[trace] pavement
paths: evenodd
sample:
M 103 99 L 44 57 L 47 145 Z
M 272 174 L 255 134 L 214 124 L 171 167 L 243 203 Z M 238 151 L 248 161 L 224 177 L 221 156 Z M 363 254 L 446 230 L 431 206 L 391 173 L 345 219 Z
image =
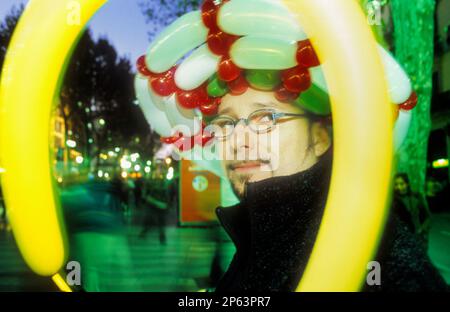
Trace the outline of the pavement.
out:
M 161 243 L 158 228 L 152 227 L 144 238 L 139 236 L 141 230 L 139 226 L 129 225 L 122 234 L 98 233 L 79 233 L 71 238 L 69 245 L 72 251 L 68 260 L 80 261 L 83 289 L 87 291 L 197 291 L 215 286 L 211 273 L 214 256 L 217 255 L 219 260 L 219 271 L 226 269 L 235 251 L 234 246 L 222 231 L 217 235 L 217 228 L 187 228 L 172 226 L 166 227 L 166 244 Z M 58 291 L 50 278 L 37 276 L 31 272 L 22 259 L 10 231 L 4 229 L 0 231 L 0 291 Z M 429 241 L 429 257 L 450 285 L 450 214 L 433 215 Z M 220 242 L 220 246 L 217 242 L 217 237 L 221 237 Z

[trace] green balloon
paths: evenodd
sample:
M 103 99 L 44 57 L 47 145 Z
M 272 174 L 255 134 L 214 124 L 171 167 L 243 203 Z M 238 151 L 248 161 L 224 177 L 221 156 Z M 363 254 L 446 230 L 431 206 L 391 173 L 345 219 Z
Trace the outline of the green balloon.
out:
M 329 98 L 328 94 L 316 85 L 312 84 L 310 88 L 306 91 L 300 94 L 300 95 L 295 101 L 295 103 L 304 109 L 315 114 L 320 115 L 327 115 L 331 113 L 331 107 Z
M 228 33 L 242 36 L 255 35 L 261 35 L 265 36 L 278 35 L 283 36 L 291 40 L 295 41 L 305 40 L 307 37 L 303 30 L 297 22 L 295 18 L 286 7 L 277 1 L 269 0 L 234 0 L 224 4 L 219 11 L 218 16 L 218 23 L 221 29 Z
M 274 37 L 258 35 L 259 36 L 250 36 L 242 37 L 233 44 L 230 51 L 230 55 L 233 61 L 238 67 L 246 69 L 273 70 L 282 70 L 297 66 L 296 54 L 297 48 L 297 42 L 280 37 L 281 36 Z
M 261 90 L 265 91 L 269 91 L 273 89 L 281 83 L 280 71 L 276 70 L 246 70 L 246 78 L 251 87 Z
M 215 74 L 211 79 L 207 87 L 207 92 L 209 96 L 214 97 L 221 97 L 225 95 L 229 90 L 227 85 L 225 81 L 220 80 L 217 76 L 217 74 Z

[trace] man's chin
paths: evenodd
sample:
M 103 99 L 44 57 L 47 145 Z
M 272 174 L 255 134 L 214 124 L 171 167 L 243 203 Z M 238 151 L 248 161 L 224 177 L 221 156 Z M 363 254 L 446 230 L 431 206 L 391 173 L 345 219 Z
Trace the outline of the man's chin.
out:
M 231 173 L 229 176 L 230 183 L 233 190 L 236 196 L 240 199 L 244 198 L 245 190 L 248 184 L 257 182 L 268 179 L 272 177 L 272 175 L 266 174 L 262 175 L 258 174 L 247 174 Z

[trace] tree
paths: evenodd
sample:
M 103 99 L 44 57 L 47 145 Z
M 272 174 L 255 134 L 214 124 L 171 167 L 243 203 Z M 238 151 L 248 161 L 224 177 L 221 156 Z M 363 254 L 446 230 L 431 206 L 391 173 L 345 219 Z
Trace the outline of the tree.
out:
M 129 60 L 118 56 L 115 49 L 106 38 L 99 38 L 96 42 L 92 37 L 91 33 L 88 29 L 80 39 L 69 63 L 61 92 L 61 104 L 65 115 L 81 126 L 78 135 L 84 139 L 86 153 L 90 158 L 98 160 L 100 153 L 115 146 L 126 146 L 137 137 L 143 142 L 149 142 L 145 138 L 150 134 L 149 127 L 140 109 L 135 103 L 134 86 L 133 88 L 134 74 Z M 98 161 L 94 164 L 98 165 Z
M 13 32 L 22 13 L 24 9 L 23 3 L 19 7 L 13 6 L 3 22 L 0 25 L 0 69 L 2 69 L 8 46 L 12 36 Z
M 398 161 L 398 171 L 408 173 L 412 188 L 419 192 L 424 192 L 426 174 L 427 152 L 428 141 L 431 128 L 430 110 L 432 87 L 432 71 L 434 59 L 434 24 L 435 0 L 418 0 L 413 2 L 400 0 L 391 0 L 392 12 L 394 24 L 394 39 L 396 59 L 402 64 L 412 81 L 413 88 L 417 92 L 419 101 L 417 106 L 413 111 L 412 120 L 408 135 L 400 151 Z

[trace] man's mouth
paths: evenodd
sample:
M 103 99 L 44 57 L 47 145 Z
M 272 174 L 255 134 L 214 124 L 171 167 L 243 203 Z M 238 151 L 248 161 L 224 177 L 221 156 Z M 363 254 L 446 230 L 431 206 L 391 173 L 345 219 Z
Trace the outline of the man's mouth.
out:
M 240 162 L 232 164 L 229 166 L 231 170 L 235 171 L 236 172 L 243 172 L 252 171 L 260 169 L 263 164 L 265 164 L 265 162 L 259 161 L 242 161 L 244 162 Z

